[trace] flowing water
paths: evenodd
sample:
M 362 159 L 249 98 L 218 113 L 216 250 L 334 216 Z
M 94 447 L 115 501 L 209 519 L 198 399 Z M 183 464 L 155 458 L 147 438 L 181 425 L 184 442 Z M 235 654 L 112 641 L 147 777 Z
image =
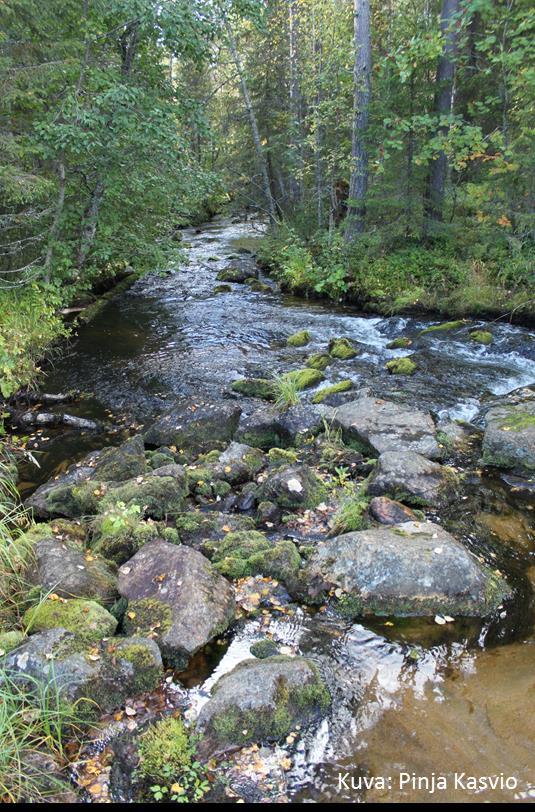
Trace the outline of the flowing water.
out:
M 496 478 L 480 477 L 474 463 L 465 501 L 443 520 L 459 530 L 467 544 L 482 544 L 515 583 L 516 601 L 489 624 L 457 620 L 443 628 L 430 619 L 410 621 L 380 619 L 364 624 L 347 624 L 332 616 L 296 611 L 271 617 L 269 630 L 282 645 L 315 658 L 335 694 L 332 713 L 320 728 L 303 736 L 287 779 L 291 796 L 297 802 L 535 800 L 535 638 L 532 634 L 531 580 L 535 583 L 535 543 L 530 496 L 510 489 Z M 370 387 L 374 393 L 430 409 L 437 418 L 461 419 L 479 425 L 484 406 L 515 389 L 535 383 L 535 339 L 527 330 L 500 322 L 491 325 L 495 341 L 486 348 L 467 339 L 476 322 L 452 333 L 441 331 L 418 335 L 430 319 L 369 316 L 349 307 L 301 300 L 280 294 L 271 282 L 271 291 L 255 292 L 249 285 L 232 284 L 230 292 L 214 293 L 217 272 L 230 264 L 255 267 L 251 251 L 263 227 L 258 224 L 215 220 L 202 228 L 183 231 L 189 261 L 160 274 L 148 276 L 111 301 L 78 335 L 47 378 L 46 390 L 56 392 L 74 388 L 86 393 L 72 411 L 104 421 L 105 434 L 41 432 L 35 443 L 40 470 L 30 466 L 23 474 L 29 489 L 90 449 L 121 437 L 130 425 L 140 427 L 177 398 L 196 396 L 211 398 L 231 397 L 229 382 L 242 376 L 266 376 L 302 366 L 304 357 L 325 347 L 330 337 L 347 336 L 362 349 L 357 358 L 328 367 L 329 383 L 350 376 L 356 388 Z M 249 655 L 249 643 L 260 634 L 259 620 L 247 622 L 220 649 L 203 652 L 180 678 L 193 708 L 199 708 L 216 678 Z M 414 352 L 419 370 L 413 377 L 399 379 L 384 372 L 385 360 Z M 455 784 L 454 774 L 496 777 L 495 786 L 468 790 Z M 302 349 L 285 347 L 286 336 L 303 329 L 310 331 L 313 343 Z M 387 350 L 387 343 L 399 335 L 415 338 L 410 350 Z M 431 790 L 433 776 L 449 775 L 447 788 Z M 364 787 L 364 779 L 380 776 L 387 784 Z M 417 783 L 419 776 L 428 778 L 427 788 Z M 502 786 L 511 777 L 517 788 Z M 243 400 L 245 411 L 253 405 Z

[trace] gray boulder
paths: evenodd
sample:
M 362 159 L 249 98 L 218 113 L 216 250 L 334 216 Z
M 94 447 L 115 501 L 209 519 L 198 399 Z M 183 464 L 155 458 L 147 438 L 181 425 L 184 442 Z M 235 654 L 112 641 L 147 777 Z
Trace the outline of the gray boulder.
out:
M 490 409 L 486 415 L 486 425 L 483 441 L 483 464 L 508 469 L 521 476 L 532 476 L 535 471 L 535 397 L 526 397 L 522 402 L 498 405 Z
M 214 404 L 186 402 L 178 405 L 154 422 L 144 435 L 145 441 L 148 445 L 156 447 L 173 445 L 185 451 L 198 454 L 219 448 L 224 448 L 233 438 L 237 428 L 241 412 L 240 407 L 231 402 L 219 402 Z
M 342 430 L 343 438 L 346 443 L 359 445 L 363 451 L 374 455 L 389 451 L 411 450 L 432 459 L 440 458 L 441 452 L 435 434 L 435 426 L 429 413 L 365 394 L 357 399 L 344 404 L 332 412 L 332 424 Z
M 243 416 L 236 434 L 236 439 L 252 446 L 266 450 L 276 447 L 298 446 L 321 431 L 323 424 L 323 414 L 319 408 L 308 404 L 301 404 L 281 411 L 269 406 L 260 408 L 247 417 Z
M 226 450 L 219 457 L 214 467 L 214 478 L 223 480 L 234 486 L 243 484 L 252 480 L 266 464 L 266 460 L 263 453 L 257 448 L 236 442 L 232 442 Z
M 177 546 L 160 540 L 156 540 L 146 544 L 139 552 L 119 569 L 119 592 L 129 603 L 125 621 L 126 632 L 154 637 L 159 646 L 166 661 L 178 668 L 184 668 L 192 655 L 214 638 L 222 634 L 235 618 L 235 602 L 232 587 L 200 552 L 183 545 Z
M 54 592 L 64 598 L 89 598 L 104 603 L 112 603 L 117 595 L 117 576 L 108 563 L 92 555 L 88 555 L 78 546 L 52 537 L 39 540 L 35 546 L 35 568 L 30 575 L 32 581 L 40 586 L 44 592 Z
M 440 526 L 429 522 L 407 522 L 395 527 L 379 527 L 343 535 L 321 542 L 301 574 L 305 599 L 313 602 L 324 599 L 332 588 L 342 590 L 341 607 L 352 616 L 369 615 L 426 616 L 442 613 L 453 615 L 484 617 L 494 611 L 511 592 L 506 582 L 472 556 L 464 546 Z
M 86 651 L 80 648 L 80 642 L 76 635 L 61 628 L 56 628 L 33 635 L 2 659 L 2 667 L 5 673 L 18 683 L 27 686 L 30 692 L 37 685 L 50 688 L 54 695 L 56 690 L 64 700 L 71 702 L 87 699 L 77 705 L 77 713 L 92 717 L 98 715 L 99 711 L 108 712 L 123 703 L 125 698 L 156 688 L 164 670 L 158 646 L 152 640 L 143 638 L 112 638 Z
M 258 489 L 258 502 L 267 501 L 272 502 L 285 509 L 306 508 L 311 509 L 315 507 L 327 497 L 327 491 L 321 479 L 315 474 L 313 470 L 304 465 L 292 465 L 268 471 L 267 477 Z
M 367 492 L 373 496 L 387 495 L 395 499 L 417 506 L 435 506 L 447 504 L 457 497 L 458 477 L 452 470 L 430 460 L 415 452 L 407 451 L 381 453 L 368 485 Z
M 212 690 L 212 697 L 201 709 L 197 722 L 197 731 L 202 734 L 201 747 L 204 755 L 246 745 L 251 742 L 275 741 L 284 737 L 298 724 L 305 725 L 316 719 L 329 708 L 330 696 L 314 664 L 306 658 L 298 657 L 273 656 L 262 659 L 251 659 L 241 662 L 234 670 L 220 678 Z

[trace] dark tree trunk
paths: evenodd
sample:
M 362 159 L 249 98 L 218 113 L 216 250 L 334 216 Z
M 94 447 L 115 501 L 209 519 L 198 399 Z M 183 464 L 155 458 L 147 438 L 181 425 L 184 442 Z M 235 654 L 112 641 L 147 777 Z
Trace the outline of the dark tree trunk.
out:
M 435 112 L 439 118 L 449 116 L 452 110 L 454 86 L 455 65 L 454 60 L 457 42 L 456 18 L 459 10 L 459 0 L 443 0 L 442 6 L 440 26 L 444 39 L 443 51 L 438 63 L 436 75 L 437 92 L 435 98 Z M 429 236 L 434 229 L 435 224 L 443 220 L 445 189 L 448 167 L 447 155 L 441 151 L 430 163 L 424 202 L 424 237 Z M 438 129 L 439 134 L 447 135 L 449 127 L 446 123 Z

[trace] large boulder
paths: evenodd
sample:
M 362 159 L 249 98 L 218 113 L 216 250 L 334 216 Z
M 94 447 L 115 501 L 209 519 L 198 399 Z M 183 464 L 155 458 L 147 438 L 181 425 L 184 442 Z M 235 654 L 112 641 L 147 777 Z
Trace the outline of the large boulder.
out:
M 407 522 L 395 527 L 379 527 L 346 534 L 321 542 L 301 574 L 305 598 L 312 602 L 324 599 L 333 588 L 342 591 L 341 607 L 352 616 L 368 615 L 431 616 L 440 613 L 454 615 L 483 617 L 493 612 L 510 593 L 507 583 L 472 556 L 464 546 L 440 526 L 430 522 Z
M 144 435 L 146 444 L 156 447 L 171 445 L 188 452 L 197 454 L 219 448 L 223 449 L 232 440 L 237 429 L 241 410 L 234 402 L 219 402 L 214 404 L 186 402 L 178 405 L 154 422 Z
M 182 545 L 178 546 L 159 540 L 148 543 L 131 559 L 119 568 L 119 593 L 129 601 L 125 622 L 126 632 L 154 637 L 158 644 L 166 661 L 178 668 L 184 668 L 191 656 L 211 640 L 224 632 L 235 617 L 235 602 L 232 587 L 217 571 L 205 556 L 192 548 Z
M 368 485 L 368 494 L 375 496 L 387 495 L 395 499 L 417 506 L 436 506 L 449 503 L 457 497 L 458 478 L 454 471 L 411 451 L 390 451 L 381 454 Z
M 298 446 L 321 431 L 323 424 L 323 414 L 317 407 L 307 404 L 300 404 L 282 411 L 270 406 L 260 408 L 247 417 L 243 416 L 236 434 L 236 439 L 251 446 L 267 450 L 274 447 Z
M 47 518 L 54 515 L 71 516 L 82 515 L 78 511 L 77 501 L 73 494 L 77 486 L 88 481 L 109 481 L 120 482 L 144 474 L 147 468 L 142 438 L 138 436 L 127 441 L 117 448 L 109 448 L 89 453 L 84 459 L 72 465 L 63 473 L 39 487 L 26 501 L 26 506 L 32 509 L 36 517 Z
M 327 497 L 327 492 L 324 484 L 314 472 L 313 470 L 304 465 L 291 465 L 269 471 L 265 480 L 258 489 L 258 501 L 270 501 L 285 509 L 305 508 L 310 509 L 314 508 Z
M 112 603 L 117 595 L 117 576 L 108 563 L 77 545 L 58 539 L 51 534 L 50 537 L 41 538 L 35 545 L 35 566 L 30 574 L 31 580 L 45 592 L 53 592 L 64 598 L 90 598 L 102 603 Z
M 56 628 L 30 636 L 23 643 L 0 660 L 3 672 L 18 683 L 26 686 L 30 692 L 38 685 L 50 688 L 54 697 L 57 693 L 68 702 L 77 702 L 77 714 L 94 717 L 101 711 L 107 713 L 123 703 L 126 698 L 156 688 L 162 675 L 163 667 L 159 648 L 151 639 L 137 638 L 115 638 L 102 642 L 88 650 L 81 649 L 79 637 L 62 628 Z
M 127 508 L 138 505 L 143 516 L 155 519 L 164 519 L 168 516 L 173 516 L 183 510 L 188 492 L 186 473 L 182 466 L 175 464 L 171 464 L 153 470 L 146 474 L 119 484 L 113 483 L 104 488 L 98 503 L 98 512 L 102 513 L 120 504 Z
M 498 405 L 489 409 L 486 415 L 486 425 L 483 442 L 483 464 L 509 469 L 514 473 L 523 476 L 532 476 L 535 471 L 535 397 L 529 397 L 518 403 Z
M 201 748 L 205 755 L 245 745 L 249 743 L 276 741 L 288 735 L 296 725 L 306 725 L 318 718 L 327 710 L 330 703 L 330 696 L 314 664 L 308 659 L 301 657 L 274 656 L 263 659 L 251 659 L 241 662 L 234 670 L 220 678 L 212 690 L 212 696 L 202 708 L 197 721 L 197 730 L 202 735 Z
M 435 435 L 435 426 L 429 413 L 365 394 L 357 399 L 344 404 L 335 410 L 332 419 L 333 425 L 341 429 L 344 441 L 350 444 L 357 445 L 365 452 L 374 455 L 389 451 L 411 450 L 432 459 L 441 457 L 441 451 Z

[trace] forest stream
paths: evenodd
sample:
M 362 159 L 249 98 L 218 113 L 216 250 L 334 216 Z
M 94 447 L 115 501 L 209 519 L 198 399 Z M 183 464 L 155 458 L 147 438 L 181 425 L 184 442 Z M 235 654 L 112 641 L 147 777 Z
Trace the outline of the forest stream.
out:
M 443 526 L 507 578 L 515 594 L 486 619 L 370 617 L 349 621 L 333 611 L 313 611 L 280 595 L 262 614 L 245 616 L 224 636 L 195 655 L 186 669 L 167 678 L 167 688 L 193 716 L 207 700 L 215 681 L 249 656 L 250 643 L 267 634 L 282 652 L 310 656 L 328 684 L 333 700 L 330 712 L 293 743 L 277 748 L 277 754 L 287 748 L 292 765 L 284 771 L 284 796 L 295 802 L 416 801 L 523 801 L 535 799 L 535 646 L 532 591 L 535 581 L 534 485 L 499 470 L 484 469 L 479 465 L 485 409 L 535 384 L 535 340 L 527 329 L 501 321 L 490 324 L 474 320 L 453 330 L 424 330 L 439 323 L 435 318 L 366 315 L 350 307 L 284 295 L 256 264 L 253 251 L 263 228 L 259 223 L 216 218 L 203 226 L 182 231 L 188 261 L 164 272 L 150 274 L 110 300 L 91 322 L 82 326 L 48 371 L 43 387 L 48 394 L 77 390 L 83 394 L 67 407 L 71 414 L 96 421 L 100 431 L 42 427 L 33 432 L 27 445 L 40 467 L 28 462 L 21 470 L 20 490 L 24 496 L 95 449 L 114 444 L 152 425 L 155 418 L 181 399 L 237 403 L 247 415 L 260 403 L 231 391 L 231 382 L 243 378 L 267 378 L 303 367 L 306 356 L 323 351 L 333 337 L 347 337 L 360 351 L 354 358 L 329 365 L 322 386 L 350 379 L 354 386 L 338 400 L 346 403 L 367 389 L 375 396 L 430 412 L 439 427 L 461 421 L 468 442 L 452 452 L 447 462 L 464 475 L 462 490 L 454 505 L 425 511 L 427 517 Z M 514 778 L 514 790 L 500 784 L 470 792 L 452 782 L 432 796 L 413 782 L 365 785 L 363 777 L 396 776 L 401 772 L 423 776 L 463 774 Z M 244 268 L 257 284 L 232 283 L 218 290 L 217 275 L 230 265 Z M 408 355 L 417 359 L 417 372 L 410 376 L 390 375 L 385 368 L 387 360 Z M 289 526 L 285 537 L 317 541 L 322 531 L 312 527 Z M 114 800 L 129 800 L 127 785 L 115 776 L 109 790 Z M 312 338 L 306 347 L 286 346 L 287 337 L 306 329 Z M 493 342 L 487 346 L 467 339 L 474 328 L 491 330 Z M 412 341 L 408 349 L 387 349 L 388 344 L 402 335 Z M 102 752 L 114 734 L 104 730 L 94 749 Z M 260 750 L 268 779 L 273 754 Z M 349 775 L 354 784 L 340 786 L 339 772 Z M 310 402 L 318 387 L 303 392 L 303 403 Z

